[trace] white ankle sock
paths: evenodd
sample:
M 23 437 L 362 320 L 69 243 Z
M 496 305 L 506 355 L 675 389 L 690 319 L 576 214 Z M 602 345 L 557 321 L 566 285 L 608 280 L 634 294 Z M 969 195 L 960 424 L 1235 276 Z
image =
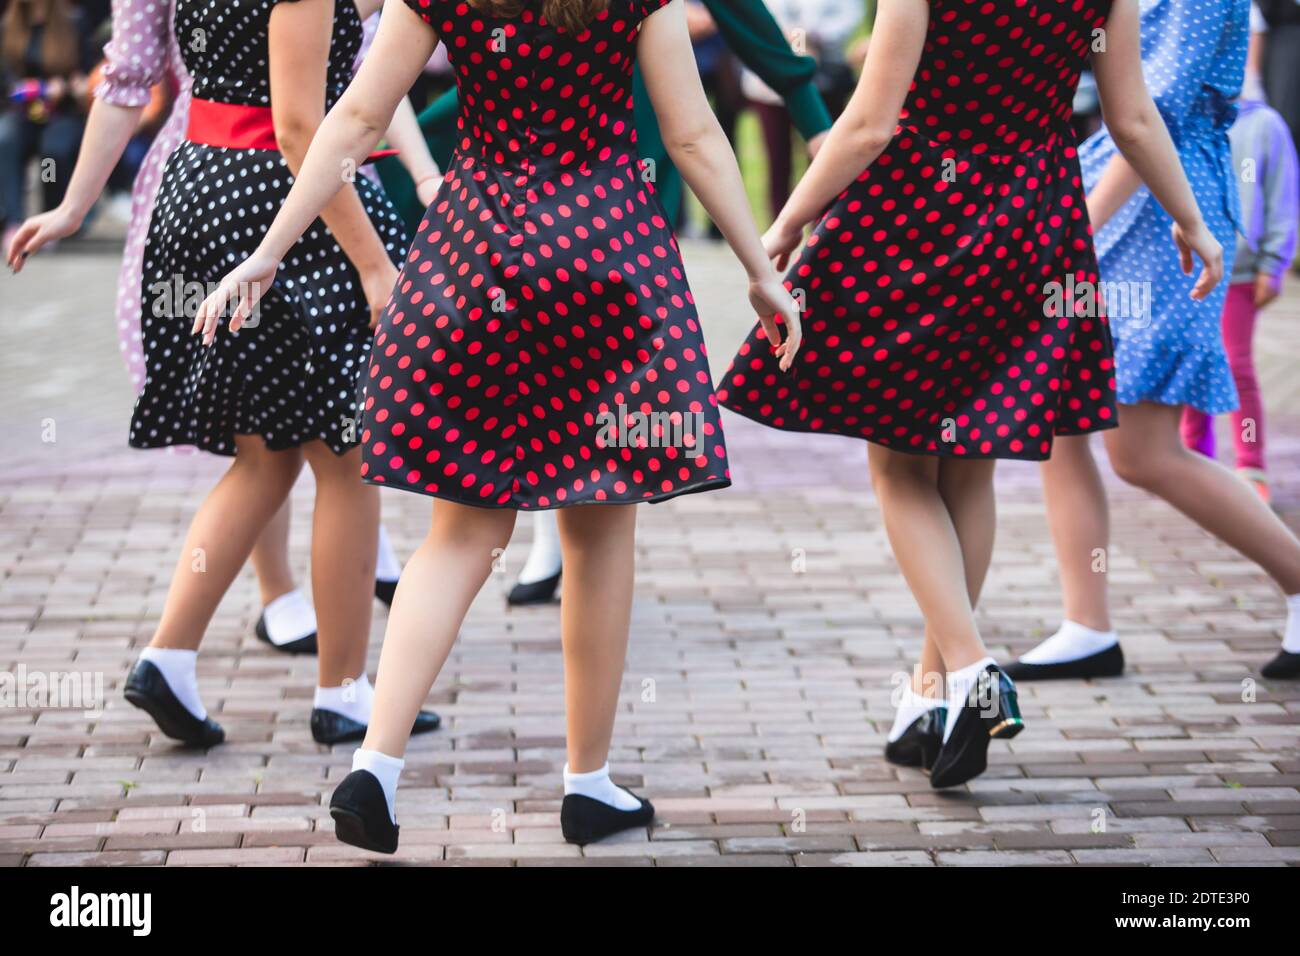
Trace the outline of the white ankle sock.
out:
M 1056 633 L 1022 656 L 1019 661 L 1028 664 L 1048 664 L 1075 661 L 1103 651 L 1119 643 L 1116 630 L 1097 631 L 1065 619 Z
M 296 589 L 277 598 L 263 608 L 263 613 L 267 634 L 273 646 L 281 646 L 302 639 L 316 632 L 317 622 L 313 606 L 300 589 Z
M 139 659 L 149 661 L 159 669 L 171 691 L 186 709 L 199 720 L 206 720 L 207 712 L 201 700 L 197 686 L 196 671 L 197 652 L 183 649 L 145 647 L 141 653 Z
M 393 582 L 400 578 L 402 567 L 385 528 L 382 524 L 379 529 L 378 546 L 376 570 L 376 579 L 385 582 Z
M 401 772 L 404 766 L 404 760 L 386 755 L 381 752 L 360 748 L 354 752 L 352 771 L 365 770 L 377 778 L 384 792 L 391 820 L 395 823 L 395 795 Z
M 362 724 L 369 724 L 373 702 L 374 692 L 367 675 L 363 672 L 359 677 L 338 687 L 316 687 L 313 707 L 329 710 L 343 715 Z
M 947 704 L 948 710 L 943 739 L 946 742 L 951 734 L 957 720 L 967 701 L 970 691 L 979 679 L 981 673 L 991 664 L 996 664 L 994 658 L 987 657 L 954 671 L 949 671 L 947 675 L 948 693 Z
M 557 517 L 552 510 L 534 513 L 533 524 L 534 534 L 532 546 L 518 580 L 522 584 L 530 584 L 552 577 L 561 571 L 562 561 Z
M 891 742 L 898 740 L 909 727 L 921 716 L 927 711 L 944 705 L 945 700 L 941 698 L 928 698 L 916 693 L 911 687 L 906 687 L 904 691 L 895 716 L 894 722 L 887 739 Z
M 597 800 L 622 811 L 637 810 L 642 803 L 630 793 L 611 782 L 608 762 L 599 770 L 576 774 L 570 772 L 566 762 L 563 774 L 565 795 L 578 794 Z
M 1288 614 L 1282 645 L 1284 650 L 1293 654 L 1300 654 L 1300 593 L 1286 597 Z

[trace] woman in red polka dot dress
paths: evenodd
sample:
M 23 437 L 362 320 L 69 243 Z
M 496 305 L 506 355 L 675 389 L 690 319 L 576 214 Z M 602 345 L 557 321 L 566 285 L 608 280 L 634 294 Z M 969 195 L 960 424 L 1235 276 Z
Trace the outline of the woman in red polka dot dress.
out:
M 425 214 L 374 340 L 362 428 L 365 479 L 437 497 L 430 533 L 404 570 L 394 598 L 378 672 L 375 707 L 365 743 L 330 803 L 340 840 L 384 853 L 397 849 L 395 790 L 412 721 L 446 659 L 464 616 L 523 510 L 558 509 L 564 564 L 563 617 L 568 758 L 561 821 L 566 839 L 580 844 L 652 820 L 652 806 L 610 780 L 607 760 L 625 657 L 633 583 L 635 504 L 728 486 L 727 457 L 699 322 L 676 244 L 637 150 L 632 118 L 632 67 L 638 59 L 671 156 L 751 275 L 750 301 L 774 341 L 780 316 L 788 332 L 775 361 L 788 367 L 798 349 L 799 310 L 771 265 L 750 215 L 735 158 L 708 105 L 694 61 L 682 0 L 410 0 L 386 6 L 373 48 L 352 86 L 321 126 L 288 199 L 255 255 L 230 274 L 200 312 L 209 335 L 231 300 L 270 285 L 279 258 L 339 186 L 338 169 L 365 156 L 441 39 L 447 46 L 460 92 L 459 144 L 440 191 Z M 236 329 L 252 303 L 241 298 L 229 323 Z
M 1116 426 L 1116 404 L 1111 338 L 1096 295 L 1098 275 L 1070 115 L 1079 75 L 1092 57 L 1108 115 L 1140 131 L 1128 145 L 1151 189 L 1182 224 L 1201 222 L 1186 179 L 1142 83 L 1136 44 L 1120 44 L 1116 55 L 1105 53 L 1110 0 L 881 0 L 860 88 L 764 242 L 782 268 L 816 222 L 786 281 L 806 306 L 807 343 L 788 376 L 779 372 L 761 327 L 742 346 L 717 393 L 725 406 L 773 427 L 867 439 L 872 479 L 894 552 L 926 619 L 925 645 L 885 751 L 890 760 L 929 768 L 933 787 L 952 786 L 984 772 L 989 738 L 1012 737 L 1022 729 L 1013 684 L 987 654 L 972 614 L 991 556 L 995 522 L 992 476 L 996 459 L 1046 459 L 1057 435 L 1083 434 Z M 1208 262 L 1215 259 L 1213 237 L 1189 228 L 1189 243 Z M 1113 78 L 1122 74 L 1130 89 L 1120 96 Z

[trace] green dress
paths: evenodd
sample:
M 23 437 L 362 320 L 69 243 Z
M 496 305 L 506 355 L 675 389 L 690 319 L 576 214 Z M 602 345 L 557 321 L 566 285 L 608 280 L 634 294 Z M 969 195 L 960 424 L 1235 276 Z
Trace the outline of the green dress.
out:
M 714 19 L 723 38 L 738 58 L 784 100 L 796 129 L 807 140 L 829 129 L 833 121 L 814 83 L 815 60 L 793 52 L 783 32 L 762 0 L 701 0 Z M 634 118 L 638 134 L 638 151 L 643 160 L 652 161 L 656 172 L 656 190 L 666 211 L 675 218 L 681 207 L 681 177 L 669 158 L 638 67 L 634 77 Z M 418 117 L 434 160 L 445 170 L 455 146 L 458 93 L 454 88 L 443 95 Z M 417 197 L 413 182 L 396 157 L 389 157 L 375 164 L 388 196 L 414 232 L 426 210 Z

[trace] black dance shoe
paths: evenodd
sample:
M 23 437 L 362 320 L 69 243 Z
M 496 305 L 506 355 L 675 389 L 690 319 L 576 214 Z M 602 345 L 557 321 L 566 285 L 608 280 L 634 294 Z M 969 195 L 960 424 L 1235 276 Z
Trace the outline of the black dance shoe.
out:
M 1293 679 L 1300 678 L 1300 654 L 1293 653 L 1283 650 L 1278 653 L 1276 657 L 1262 668 L 1261 673 L 1265 678 L 1274 679 Z
M 632 794 L 641 804 L 638 809 L 624 811 L 613 807 L 601 801 L 579 794 L 569 794 L 564 797 L 561 812 L 561 824 L 563 836 L 567 842 L 579 845 L 586 845 L 627 829 L 648 826 L 654 818 L 654 808 L 649 801 Z
M 304 637 L 282 644 L 278 644 L 271 640 L 266 622 L 265 614 L 263 612 L 259 617 L 255 627 L 256 636 L 276 650 L 291 655 L 313 655 L 317 653 L 317 633 L 314 631 Z
M 334 711 L 322 708 L 313 708 L 310 719 L 312 737 L 319 744 L 330 745 L 347 742 L 359 742 L 363 740 L 367 731 L 367 725 Z M 437 730 L 442 722 L 440 716 L 434 712 L 421 710 L 417 716 L 412 729 L 412 735 L 427 733 Z
M 947 707 L 939 706 L 927 710 L 912 723 L 897 740 L 887 742 L 884 751 L 885 760 L 900 766 L 915 767 L 929 772 L 934 763 L 942 743 L 942 737 L 946 719 Z
M 369 851 L 391 854 L 397 850 L 400 827 L 391 820 L 382 786 L 376 777 L 368 771 L 358 770 L 348 774 L 334 791 L 330 801 L 330 814 L 334 821 L 336 838 L 343 842 Z
M 987 751 L 990 739 L 1011 739 L 1025 728 L 1018 707 L 1017 693 L 1011 679 L 997 665 L 989 665 L 980 675 L 970 692 L 947 741 L 942 744 L 931 770 L 931 787 L 937 789 L 960 785 L 983 773 L 987 766 Z
M 512 606 L 519 606 L 549 603 L 554 600 L 561 577 L 561 571 L 552 576 L 539 581 L 528 583 L 519 582 L 514 585 L 507 598 L 507 603 Z
M 1005 674 L 1016 681 L 1055 680 L 1060 679 L 1084 679 L 1121 676 L 1125 663 L 1121 646 L 1117 643 L 1102 651 L 1075 660 L 1042 664 L 1031 664 L 1019 661 L 1008 664 L 1004 669 Z
M 375 583 L 375 597 L 386 606 L 391 607 L 397 586 L 399 580 L 395 579 L 390 581 L 376 578 Z
M 127 701 L 148 713 L 165 735 L 193 747 L 209 747 L 222 743 L 225 738 L 224 729 L 210 718 L 199 720 L 182 704 L 168 685 L 162 672 L 150 661 L 139 660 L 129 674 L 124 687 L 124 695 Z

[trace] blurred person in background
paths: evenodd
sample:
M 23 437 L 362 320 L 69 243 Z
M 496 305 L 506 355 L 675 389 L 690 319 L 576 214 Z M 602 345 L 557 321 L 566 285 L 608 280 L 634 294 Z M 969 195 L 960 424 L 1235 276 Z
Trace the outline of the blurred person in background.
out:
M 1263 79 L 1268 101 L 1287 123 L 1294 141 L 1300 141 L 1300 0 L 1258 0 L 1258 6 L 1268 28 L 1268 35 L 1263 57 Z
M 41 173 L 43 209 L 53 208 L 61 202 L 84 128 L 84 111 L 89 89 L 87 77 L 96 60 L 90 39 L 94 24 L 87 22 L 86 11 L 66 0 L 11 0 L 0 21 L 0 78 L 6 95 L 0 117 L 0 221 L 4 227 L 5 246 L 24 214 L 27 164 L 36 157 L 44 161 Z
M 862 24 L 865 10 L 862 0 L 770 0 L 769 8 L 796 52 L 811 55 L 816 62 L 815 83 L 833 118 L 838 116 L 855 87 L 855 74 L 847 59 L 850 40 Z M 742 89 L 761 126 L 768 162 L 768 199 L 771 217 L 778 215 L 789 197 L 793 170 L 791 117 L 781 96 L 768 87 L 756 73 L 747 69 L 742 78 Z
M 1252 8 L 1252 31 L 1242 95 L 1238 101 L 1238 115 L 1228 134 L 1241 198 L 1243 232 L 1238 234 L 1233 272 L 1222 317 L 1222 334 L 1241 406 L 1232 414 L 1235 468 L 1266 502 L 1272 502 L 1265 458 L 1264 410 L 1262 394 L 1253 361 L 1253 342 L 1257 313 L 1280 295 L 1284 275 L 1295 254 L 1300 213 L 1300 179 L 1296 150 L 1284 118 L 1266 102 L 1261 70 L 1267 26 L 1257 8 Z M 1181 432 L 1187 446 L 1213 459 L 1216 454 L 1214 418 L 1189 406 L 1184 409 Z

